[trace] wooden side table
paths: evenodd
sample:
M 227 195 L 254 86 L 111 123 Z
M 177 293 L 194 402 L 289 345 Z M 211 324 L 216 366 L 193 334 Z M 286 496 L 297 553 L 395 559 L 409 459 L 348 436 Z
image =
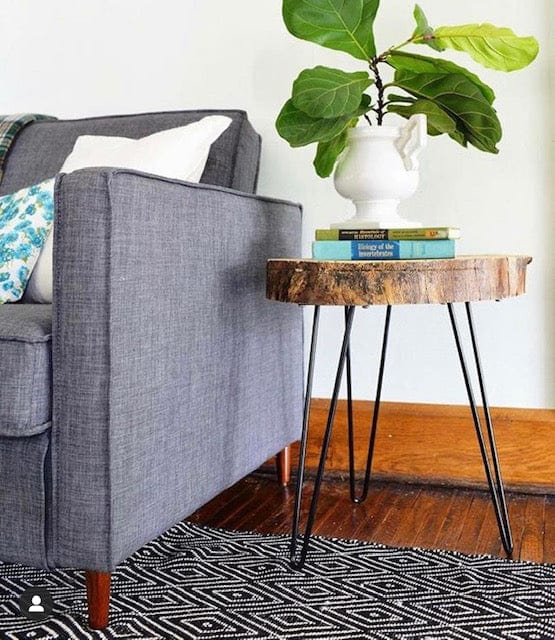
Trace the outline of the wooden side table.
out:
M 305 399 L 290 554 L 292 567 L 300 568 L 304 565 L 314 521 L 343 373 L 346 367 L 350 480 L 350 493 L 353 503 L 361 503 L 368 496 L 373 452 L 376 433 L 392 306 L 404 304 L 445 304 L 448 311 L 481 454 L 503 546 L 508 556 L 512 553 L 513 544 L 498 456 L 485 388 L 471 308 L 471 301 L 494 300 L 525 294 L 526 267 L 532 261 L 529 256 L 486 255 L 482 256 L 464 256 L 451 259 L 388 261 L 331 261 L 287 259 L 269 260 L 267 264 L 267 299 L 304 305 L 314 305 L 314 313 Z M 356 306 L 386 305 L 386 313 L 373 416 L 370 429 L 366 469 L 361 493 L 356 495 L 354 465 L 354 428 L 353 424 L 350 349 L 350 335 Z M 345 325 L 333 390 L 305 531 L 299 536 L 299 525 L 308 435 L 309 418 L 320 306 L 343 306 L 345 310 Z M 464 303 L 482 402 L 485 426 L 485 435 L 479 415 L 453 306 L 457 302 Z M 300 537 L 303 543 L 297 555 L 297 547 Z

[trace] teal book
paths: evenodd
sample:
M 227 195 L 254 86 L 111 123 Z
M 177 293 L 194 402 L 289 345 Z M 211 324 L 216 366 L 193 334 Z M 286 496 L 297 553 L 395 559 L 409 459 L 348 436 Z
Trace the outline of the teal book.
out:
M 322 260 L 376 260 L 453 258 L 455 254 L 455 240 L 360 240 L 314 241 L 312 245 L 312 258 Z

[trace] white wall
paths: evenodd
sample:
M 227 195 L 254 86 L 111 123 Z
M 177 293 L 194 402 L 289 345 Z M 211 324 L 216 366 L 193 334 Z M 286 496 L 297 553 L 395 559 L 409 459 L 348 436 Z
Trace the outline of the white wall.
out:
M 302 68 L 319 64 L 356 69 L 358 64 L 347 56 L 292 38 L 281 24 L 281 0 L 88 0 L 62 0 L 46 3 L 42 0 L 4 0 L 0 5 L 0 22 L 4 25 L 0 47 L 0 113 L 38 111 L 64 117 L 202 107 L 245 107 L 264 140 L 259 192 L 300 201 L 304 204 L 304 254 L 309 256 L 309 241 L 315 228 L 350 215 L 350 205 L 335 193 L 331 181 L 318 179 L 311 168 L 313 149 L 292 150 L 275 133 L 273 123 L 282 104 L 289 96 L 291 82 Z M 541 55 L 531 68 L 511 74 L 492 73 L 474 65 L 460 54 L 452 53 L 452 58 L 470 66 L 495 88 L 504 135 L 498 157 L 463 149 L 449 140 L 431 139 L 422 159 L 421 187 L 417 195 L 404 205 L 403 215 L 431 225 L 453 224 L 462 228 L 461 253 L 526 253 L 535 257 L 529 269 L 528 296 L 499 303 L 474 305 L 491 404 L 501 406 L 555 407 L 555 294 L 553 282 L 555 124 L 548 112 L 555 106 L 553 47 L 547 33 L 555 18 L 552 0 L 469 0 L 463 3 L 421 0 L 430 20 L 434 25 L 486 21 L 509 26 L 522 35 L 533 34 L 540 40 Z M 463 404 L 465 397 L 444 307 L 394 309 L 389 366 L 384 387 L 385 399 Z M 372 398 L 383 309 L 360 310 L 354 338 L 356 393 L 358 398 Z M 324 310 L 314 395 L 329 396 L 342 320 L 340 310 Z M 379 49 L 404 40 L 412 31 L 412 0 L 383 1 L 376 25 Z

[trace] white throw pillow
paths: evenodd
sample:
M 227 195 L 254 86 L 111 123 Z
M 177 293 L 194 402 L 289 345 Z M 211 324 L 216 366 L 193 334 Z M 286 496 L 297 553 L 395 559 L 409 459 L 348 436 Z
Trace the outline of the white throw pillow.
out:
M 139 139 L 108 136 L 98 136 L 86 135 L 78 137 L 72 151 L 65 161 L 60 172 L 67 173 L 88 167 L 116 167 L 146 172 L 170 178 L 198 183 L 203 173 L 212 143 L 225 131 L 231 122 L 229 116 L 213 115 L 184 126 L 158 132 Z M 24 299 L 28 302 L 48 303 L 52 301 L 52 281 L 53 277 L 52 250 L 52 231 L 46 241 L 29 280 Z

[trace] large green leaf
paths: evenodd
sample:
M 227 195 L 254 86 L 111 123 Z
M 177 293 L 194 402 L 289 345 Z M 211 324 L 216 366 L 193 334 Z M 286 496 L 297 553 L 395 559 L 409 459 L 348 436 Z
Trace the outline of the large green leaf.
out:
M 538 54 L 539 46 L 537 41 L 533 36 L 523 37 L 518 36 L 510 29 L 486 23 L 482 24 L 471 24 L 456 26 L 446 26 L 435 29 L 434 33 L 436 40 L 441 46 L 468 53 L 475 61 L 486 67 L 503 71 L 511 71 L 521 69 L 530 64 Z
M 435 39 L 434 29 L 429 25 L 428 21 L 423 11 L 420 6 L 416 3 L 413 14 L 416 22 L 416 27 L 413 33 L 413 38 L 420 38 L 419 43 L 427 45 L 437 51 L 441 51 L 445 49 L 439 45 Z
M 388 99 L 392 99 L 396 101 L 400 101 L 400 105 L 393 101 L 387 108 L 388 112 L 396 113 L 407 119 L 411 117 L 413 114 L 422 113 L 427 116 L 427 133 L 431 136 L 437 136 L 442 134 L 446 134 L 464 147 L 467 147 L 467 143 L 464 133 L 457 128 L 458 124 L 444 109 L 437 104 L 429 100 L 409 98 L 400 96 L 389 96 Z
M 400 87 L 418 99 L 426 99 L 435 103 L 457 122 L 457 131 L 463 136 L 457 135 L 455 139 L 464 144 L 469 143 L 481 150 L 493 153 L 499 152 L 496 146 L 502 135 L 501 127 L 496 112 L 484 97 L 479 89 L 462 74 L 426 73 L 414 73 L 401 70 L 396 70 L 393 85 Z
M 316 43 L 329 48 L 345 52 L 359 59 L 368 60 L 374 57 L 376 53 L 373 31 L 374 20 L 379 6 L 379 0 L 283 0 L 282 14 L 287 29 L 296 37 Z
M 370 97 L 363 93 L 360 107 L 354 112 L 340 117 L 327 119 L 319 118 L 313 118 L 296 107 L 291 99 L 286 102 L 276 120 L 276 128 L 280 136 L 287 140 L 292 147 L 300 147 L 316 142 L 326 142 L 338 135 L 349 125 L 351 120 L 367 112 L 370 107 Z
M 361 102 L 361 98 L 364 91 L 373 81 L 366 71 L 347 73 L 340 70 L 321 66 L 311 69 L 306 69 L 300 73 L 293 85 L 292 101 L 295 106 L 312 117 L 323 118 L 331 118 L 354 113 Z
M 340 134 L 328 141 L 324 142 L 318 142 L 317 151 L 313 164 L 315 168 L 317 175 L 323 178 L 330 176 L 333 170 L 338 157 L 346 147 L 348 138 L 348 132 L 350 128 L 356 124 L 357 120 L 353 119 L 345 129 Z
M 427 127 L 429 135 L 436 136 L 445 133 L 451 135 L 457 131 L 457 122 L 438 104 L 429 100 L 421 99 L 416 100 L 413 98 L 407 99 L 403 98 L 402 104 L 396 104 L 393 102 L 388 105 L 388 111 L 396 113 L 408 119 L 415 114 L 425 114 L 427 118 Z M 395 96 L 389 96 L 388 100 L 395 99 Z
M 387 98 L 388 102 L 401 103 L 408 103 L 413 104 L 415 100 L 412 96 L 408 96 L 396 94 L 389 94 Z
M 478 88 L 489 104 L 492 104 L 495 98 L 494 92 L 489 86 L 482 82 L 478 76 L 464 68 L 454 63 L 447 60 L 425 56 L 407 52 L 397 51 L 388 55 L 387 62 L 396 69 L 418 73 L 442 73 L 446 74 L 457 73 L 463 75 Z

